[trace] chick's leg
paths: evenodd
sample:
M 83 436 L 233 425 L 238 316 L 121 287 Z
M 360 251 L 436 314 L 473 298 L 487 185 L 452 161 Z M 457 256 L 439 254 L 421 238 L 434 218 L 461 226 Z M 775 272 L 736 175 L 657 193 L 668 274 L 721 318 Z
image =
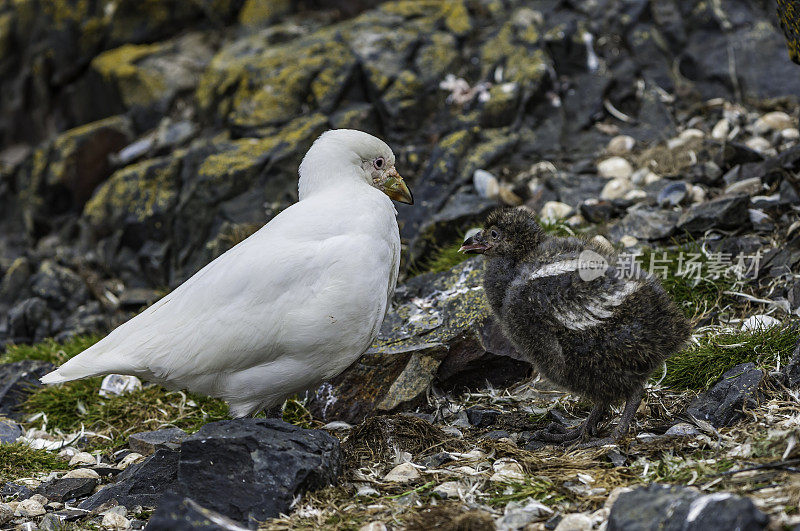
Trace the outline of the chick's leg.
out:
M 561 443 L 568 443 L 587 436 L 596 436 L 597 432 L 597 425 L 601 420 L 607 409 L 607 404 L 601 403 L 597 403 L 594 407 L 585 421 L 577 428 L 566 430 L 561 426 L 553 423 L 544 429 L 536 431 L 533 435 L 534 439 L 544 442 Z
M 642 400 L 645 391 L 641 388 L 628 397 L 619 422 L 617 426 L 609 437 L 598 439 L 582 444 L 578 445 L 578 448 L 586 448 L 602 446 L 609 444 L 614 444 L 627 435 L 631 423 Z

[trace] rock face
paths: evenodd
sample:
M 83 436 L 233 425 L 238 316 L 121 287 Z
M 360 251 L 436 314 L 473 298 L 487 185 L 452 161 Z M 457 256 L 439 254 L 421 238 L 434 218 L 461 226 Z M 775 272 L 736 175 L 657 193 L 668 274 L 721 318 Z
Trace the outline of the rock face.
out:
M 39 378 L 54 368 L 52 364 L 45 362 L 29 360 L 5 364 L 0 364 L 0 416 L 4 416 L 18 419 L 20 414 L 15 408 L 23 402 L 31 390 L 41 386 Z
M 180 446 L 181 441 L 189 435 L 179 428 L 166 428 L 160 430 L 136 433 L 129 436 L 129 446 L 132 451 L 145 455 L 149 455 L 160 449 L 177 450 Z
M 275 419 L 238 419 L 207 424 L 181 443 L 180 458 L 176 490 L 204 507 L 216 511 L 244 524 L 250 525 L 288 511 L 293 499 L 306 491 L 322 487 L 334 482 L 341 472 L 342 458 L 338 440 L 323 431 L 302 429 Z
M 376 342 L 361 358 L 343 373 L 318 389 L 312 399 L 309 407 L 315 415 L 327 420 L 337 419 L 356 423 L 368 415 L 410 407 L 423 398 L 429 385 L 434 382 L 448 389 L 483 385 L 487 380 L 499 386 L 524 378 L 529 373 L 529 364 L 512 358 L 518 356 L 492 319 L 481 285 L 483 273 L 482 258 L 478 257 L 467 261 L 447 272 L 423 275 L 413 278 L 398 290 L 395 297 L 395 307 L 387 314 Z
M 232 520 L 218 513 L 202 507 L 189 498 L 183 498 L 173 493 L 169 493 L 160 500 L 158 508 L 150 518 L 145 529 L 149 531 L 243 531 L 249 528 L 243 527 Z
M 754 363 L 745 363 L 732 368 L 724 373 L 718 382 L 708 391 L 697 397 L 688 407 L 687 412 L 696 418 L 709 422 L 716 428 L 732 425 L 743 416 L 743 408 L 753 406 L 758 397 L 758 388 L 764 377 L 764 373 L 755 367 Z
M 755 531 L 766 529 L 769 520 L 749 499 L 723 492 L 703 495 L 696 491 L 685 487 L 653 484 L 621 494 L 612 507 L 606 529 L 609 531 L 674 530 L 698 531 L 712 529 L 738 529 L 744 531 Z

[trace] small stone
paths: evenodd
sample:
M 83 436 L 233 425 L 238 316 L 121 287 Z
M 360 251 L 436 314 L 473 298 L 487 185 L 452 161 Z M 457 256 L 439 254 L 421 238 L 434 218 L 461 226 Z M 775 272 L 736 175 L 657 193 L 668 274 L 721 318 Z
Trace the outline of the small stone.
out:
M 504 509 L 504 516 L 496 520 L 496 528 L 500 531 L 508 531 L 522 529 L 528 524 L 545 519 L 553 515 L 554 510 L 537 501 L 530 498 L 525 500 L 509 502 Z
M 391 482 L 404 483 L 418 479 L 420 475 L 416 468 L 410 463 L 403 463 L 393 468 L 384 478 L 385 481 Z
M 126 469 L 126 468 L 132 464 L 138 463 L 144 460 L 145 458 L 144 456 L 136 452 L 132 452 L 127 455 L 119 462 L 117 466 L 122 470 Z
M 9 504 L 0 502 L 0 526 L 4 525 L 4 524 L 13 519 L 14 515 L 14 510 Z
M 435 469 L 446 463 L 454 461 L 455 459 L 453 456 L 446 452 L 439 452 L 432 455 L 422 459 L 422 464 L 428 468 Z
M 15 442 L 23 433 L 21 427 L 16 422 L 5 419 L 0 419 L 0 444 L 9 444 Z
M 556 221 L 568 217 L 573 212 L 573 208 L 564 203 L 556 201 L 547 201 L 541 209 L 540 216 L 543 220 Z
M 60 531 L 64 528 L 60 518 L 56 514 L 52 513 L 47 513 L 42 519 L 39 523 L 38 528 L 42 531 Z
M 461 483 L 454 481 L 448 481 L 439 485 L 433 489 L 433 493 L 445 499 L 450 498 L 459 498 L 459 487 L 461 487 Z
M 517 461 L 509 458 L 502 458 L 495 461 L 493 465 L 494 474 L 490 477 L 490 481 L 501 482 L 519 482 L 524 481 L 525 476 L 521 466 Z
M 779 131 L 796 126 L 796 122 L 786 113 L 781 111 L 773 111 L 765 114 L 756 120 L 753 127 L 755 133 L 760 135 L 775 130 Z
M 692 204 L 698 204 L 703 203 L 706 199 L 706 193 L 705 189 L 698 185 L 690 185 L 688 192 L 689 197 Z
M 44 506 L 45 505 L 49 502 L 49 501 L 48 497 L 44 495 L 40 492 L 38 492 L 34 494 L 29 498 L 37 501 Z
M 555 531 L 589 531 L 593 529 L 593 524 L 592 520 L 588 515 L 580 513 L 572 513 L 564 515 L 555 528 Z
M 745 193 L 749 195 L 754 195 L 760 192 L 763 188 L 761 177 L 753 177 L 732 183 L 725 188 L 724 193 L 728 194 L 739 193 Z
M 110 374 L 105 377 L 102 381 L 99 395 L 103 397 L 118 396 L 142 389 L 142 382 L 135 376 L 126 375 Z
M 718 140 L 726 140 L 730 131 L 730 125 L 727 119 L 720 119 L 715 125 L 712 129 L 711 134 L 711 138 Z
M 189 436 L 186 432 L 178 428 L 173 427 L 159 430 L 136 433 L 129 436 L 129 446 L 132 451 L 144 455 L 149 455 L 153 453 L 158 449 L 164 448 L 174 450 L 178 449 L 182 440 Z
M 677 181 L 675 182 L 671 182 L 660 191 L 657 197 L 657 202 L 663 207 L 673 207 L 678 205 L 686 198 L 688 191 L 688 187 L 686 183 L 682 181 Z
M 92 469 L 86 468 L 79 468 L 70 471 L 63 475 L 61 479 L 80 479 L 84 478 L 91 479 L 100 479 L 99 473 Z
M 374 521 L 366 524 L 360 527 L 358 531 L 386 531 L 387 529 L 386 525 L 379 521 Z
M 113 512 L 107 512 L 103 517 L 101 522 L 101 526 L 108 529 L 119 530 L 124 530 L 130 528 L 130 520 L 124 516 Z
M 86 452 L 79 452 L 72 457 L 69 462 L 69 466 L 84 465 L 93 465 L 97 463 L 97 460 L 94 455 Z
M 683 423 L 678 423 L 670 427 L 665 433 L 665 435 L 672 436 L 677 436 L 681 437 L 692 436 L 700 434 L 699 430 L 691 424 L 681 422 Z
M 632 189 L 625 194 L 622 199 L 627 201 L 636 202 L 642 201 L 648 197 L 647 193 L 645 191 L 638 189 Z
M 757 137 L 752 137 L 745 142 L 746 146 L 756 152 L 761 153 L 765 153 L 772 149 L 771 143 L 766 139 L 762 137 L 756 136 Z
M 15 516 L 24 517 L 33 517 L 45 515 L 46 511 L 41 503 L 34 499 L 30 498 L 19 503 L 14 513 Z
M 616 155 L 628 153 L 632 150 L 635 144 L 635 140 L 631 136 L 625 135 L 618 135 L 611 139 L 608 144 L 606 150 L 609 154 Z
M 45 496 L 48 500 L 59 502 L 65 502 L 69 500 L 85 497 L 92 493 L 98 482 L 96 478 L 85 478 L 62 478 L 42 485 L 36 490 L 41 494 Z
M 647 168 L 640 168 L 635 171 L 631 176 L 631 182 L 635 185 L 640 186 L 644 186 L 658 181 L 662 179 L 662 177 L 656 174 Z
M 791 127 L 793 128 L 788 128 L 781 130 L 780 135 L 785 140 L 797 140 L 800 136 L 800 132 L 797 128 Z
M 70 447 L 66 447 L 59 451 L 57 455 L 58 457 L 67 461 L 79 452 L 79 451 L 74 448 Z
M 769 315 L 755 315 L 748 318 L 742 323 L 741 328 L 744 331 L 756 331 L 771 328 L 775 326 L 780 325 L 781 321 Z
M 758 390 L 765 374 L 752 363 L 745 363 L 736 366 L 726 371 L 711 389 L 701 394 L 693 400 L 687 409 L 687 413 L 693 417 L 710 423 L 717 428 L 730 426 L 742 418 L 744 409 L 756 406 Z
M 506 185 L 501 185 L 499 191 L 499 197 L 504 204 L 510 206 L 519 206 L 523 204 L 522 198 L 517 195 L 510 187 Z
M 494 424 L 500 416 L 501 412 L 497 410 L 477 408 L 478 407 L 473 407 L 466 410 L 467 417 L 470 424 L 479 428 L 485 428 Z
M 356 495 L 364 497 L 377 496 L 381 493 L 370 485 L 366 484 L 362 484 L 357 487 Z
M 481 197 L 488 199 L 494 199 L 499 195 L 500 191 L 499 183 L 496 177 L 486 170 L 478 169 L 473 173 L 473 184 L 477 194 Z
M 702 130 L 694 128 L 690 128 L 683 131 L 677 137 L 686 140 L 702 139 L 705 137 L 705 133 Z
M 594 243 L 600 246 L 604 249 L 609 252 L 614 252 L 614 247 L 608 239 L 601 235 L 596 235 L 590 240 Z
M 602 177 L 610 179 L 616 178 L 621 179 L 630 179 L 633 173 L 633 168 L 627 160 L 621 157 L 615 156 L 604 160 L 597 164 L 598 174 Z
M 632 189 L 632 182 L 627 178 L 613 178 L 604 186 L 600 194 L 600 198 L 606 200 L 620 199 L 629 191 Z
M 463 438 L 463 433 L 457 427 L 453 426 L 444 426 L 441 428 L 443 432 L 456 438 L 461 439 Z
M 638 239 L 632 236 L 628 235 L 624 235 L 619 240 L 623 247 L 628 248 L 632 247 L 638 244 Z

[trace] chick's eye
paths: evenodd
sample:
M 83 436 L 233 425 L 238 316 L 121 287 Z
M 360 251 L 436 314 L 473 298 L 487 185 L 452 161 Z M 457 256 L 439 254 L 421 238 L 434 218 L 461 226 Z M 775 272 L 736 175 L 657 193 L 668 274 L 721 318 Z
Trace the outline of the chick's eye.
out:
M 376 169 L 380 169 L 384 167 L 385 161 L 381 156 L 373 161 L 373 164 Z
M 490 231 L 490 237 L 493 239 L 498 239 L 499 237 L 499 233 L 495 230 L 494 229 Z

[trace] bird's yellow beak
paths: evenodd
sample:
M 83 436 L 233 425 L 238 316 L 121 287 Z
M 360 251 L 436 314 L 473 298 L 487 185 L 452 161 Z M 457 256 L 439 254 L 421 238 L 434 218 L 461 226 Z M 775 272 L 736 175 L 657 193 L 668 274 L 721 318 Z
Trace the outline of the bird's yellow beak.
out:
M 410 190 L 405 183 L 402 177 L 398 174 L 396 170 L 393 168 L 387 172 L 387 179 L 380 185 L 380 189 L 389 197 L 393 200 L 408 204 L 413 204 L 413 197 Z

